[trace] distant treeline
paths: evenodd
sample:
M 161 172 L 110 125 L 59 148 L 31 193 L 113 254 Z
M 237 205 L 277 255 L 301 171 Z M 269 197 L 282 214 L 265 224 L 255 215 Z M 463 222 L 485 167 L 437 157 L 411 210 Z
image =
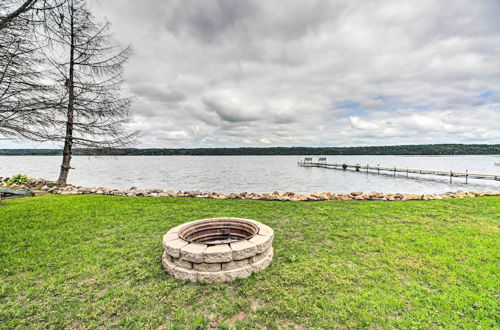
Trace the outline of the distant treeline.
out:
M 255 148 L 194 148 L 190 149 L 182 148 L 177 149 L 155 148 L 147 148 L 143 149 L 135 148 L 107 149 L 76 149 L 74 155 L 106 155 L 123 156 L 127 155 L 138 156 L 163 155 L 167 156 L 182 155 L 200 156 L 209 155 L 469 155 L 492 154 L 500 154 L 500 144 L 489 145 L 483 144 L 435 144 L 433 145 L 406 145 L 384 146 L 348 147 L 277 147 Z M 0 149 L 0 155 L 62 155 L 62 150 L 58 149 Z

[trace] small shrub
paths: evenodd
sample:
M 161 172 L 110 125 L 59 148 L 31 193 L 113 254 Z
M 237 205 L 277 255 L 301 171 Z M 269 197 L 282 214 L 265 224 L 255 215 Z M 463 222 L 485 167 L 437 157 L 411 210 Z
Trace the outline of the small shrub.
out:
M 16 174 L 7 181 L 7 185 L 9 186 L 15 184 L 21 184 L 26 183 L 30 181 L 30 179 L 28 176 L 21 174 Z
M 51 188 L 58 185 L 58 183 L 56 182 L 51 182 L 47 183 L 47 185 L 50 189 Z

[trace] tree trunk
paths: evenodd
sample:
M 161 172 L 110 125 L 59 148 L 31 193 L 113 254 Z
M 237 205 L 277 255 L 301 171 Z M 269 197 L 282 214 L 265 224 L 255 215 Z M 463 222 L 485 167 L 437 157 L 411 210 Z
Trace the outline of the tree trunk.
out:
M 58 181 L 58 185 L 63 186 L 67 184 L 67 180 L 71 164 L 73 140 L 74 107 L 74 100 L 75 96 L 74 91 L 74 54 L 75 50 L 74 41 L 74 21 L 73 23 L 74 9 L 71 5 L 71 18 L 70 16 L 71 24 L 71 39 L 69 72 L 69 76 L 67 80 L 68 92 L 68 102 L 67 113 L 66 132 L 63 153 L 63 158 L 59 177 Z

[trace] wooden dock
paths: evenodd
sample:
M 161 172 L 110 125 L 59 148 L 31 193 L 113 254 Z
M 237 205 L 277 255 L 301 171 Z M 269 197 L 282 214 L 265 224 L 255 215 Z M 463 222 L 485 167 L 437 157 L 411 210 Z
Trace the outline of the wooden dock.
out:
M 314 163 L 312 157 L 307 157 L 302 160 L 299 160 L 298 165 L 304 167 L 317 167 L 341 170 L 353 170 L 359 172 L 363 172 L 377 174 L 391 174 L 396 177 L 396 173 L 405 174 L 407 178 L 410 174 L 429 175 L 444 176 L 449 177 L 451 183 L 453 178 L 465 178 L 465 182 L 468 183 L 468 178 L 476 179 L 500 181 L 500 174 L 492 174 L 472 173 L 467 171 L 462 172 L 435 170 L 422 169 L 404 168 L 376 166 L 356 164 L 352 164 L 328 163 L 325 157 L 321 157 Z

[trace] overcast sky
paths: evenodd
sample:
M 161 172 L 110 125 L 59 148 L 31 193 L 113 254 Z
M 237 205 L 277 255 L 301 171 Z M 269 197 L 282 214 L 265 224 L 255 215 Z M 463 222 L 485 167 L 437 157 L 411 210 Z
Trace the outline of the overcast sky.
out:
M 130 128 L 144 131 L 139 147 L 281 146 L 340 146 L 424 143 L 500 143 L 500 0 L 383 1 L 199 0 L 99 0 L 94 12 L 111 20 L 117 40 L 124 44 L 131 42 L 135 51 L 126 68 L 127 89 L 137 96 Z M 29 142 L 25 147 L 43 147 Z M 16 146 L 3 141 L 0 146 Z

